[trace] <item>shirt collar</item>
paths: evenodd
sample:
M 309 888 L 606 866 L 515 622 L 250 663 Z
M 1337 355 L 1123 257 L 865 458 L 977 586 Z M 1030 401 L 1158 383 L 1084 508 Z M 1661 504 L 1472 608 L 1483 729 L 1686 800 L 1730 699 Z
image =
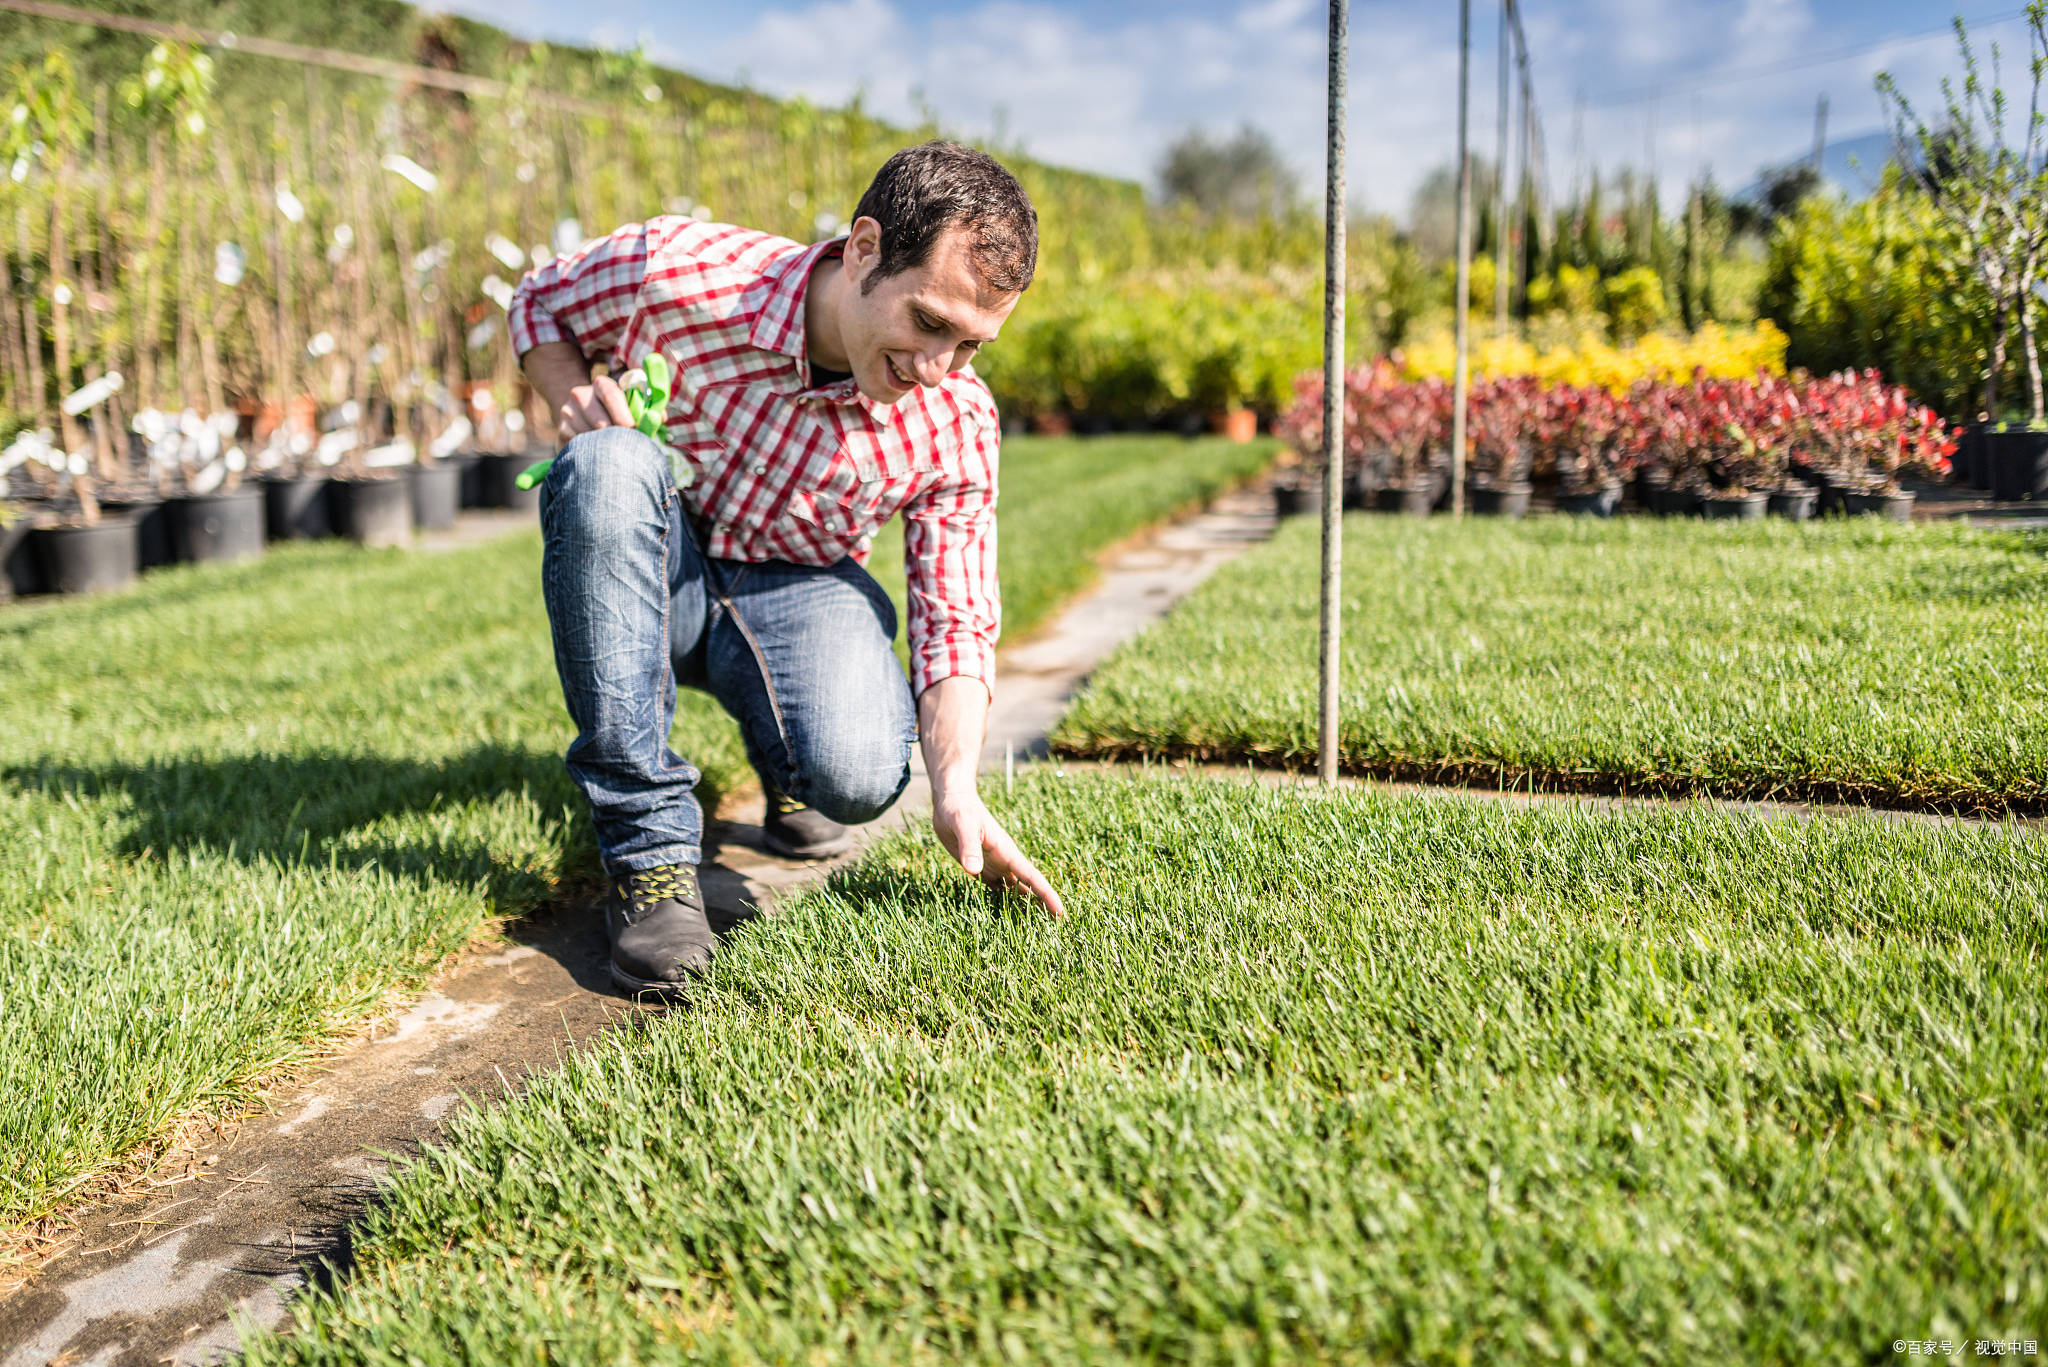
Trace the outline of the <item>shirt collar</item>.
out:
M 807 361 L 804 310 L 810 273 L 822 258 L 843 255 L 846 238 L 842 236 L 813 244 L 784 259 L 775 272 L 767 277 L 768 292 L 751 326 L 749 340 L 754 347 L 779 353 L 800 361 Z

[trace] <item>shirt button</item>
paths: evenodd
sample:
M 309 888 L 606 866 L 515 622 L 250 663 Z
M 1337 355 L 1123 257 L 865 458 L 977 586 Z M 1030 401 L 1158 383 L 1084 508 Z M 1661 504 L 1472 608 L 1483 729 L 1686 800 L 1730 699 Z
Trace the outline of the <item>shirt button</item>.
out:
M 753 474 L 758 475 L 765 473 L 766 467 L 765 462 L 756 460 L 750 464 L 749 469 Z

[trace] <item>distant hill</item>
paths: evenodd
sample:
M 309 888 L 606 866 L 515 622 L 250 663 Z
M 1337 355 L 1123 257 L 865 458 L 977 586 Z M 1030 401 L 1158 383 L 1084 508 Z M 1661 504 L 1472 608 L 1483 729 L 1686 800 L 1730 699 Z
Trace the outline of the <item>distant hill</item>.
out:
M 1894 158 L 1895 150 L 1892 136 L 1888 131 L 1876 130 L 1826 144 L 1823 152 L 1822 177 L 1831 189 L 1853 202 L 1865 198 L 1878 188 L 1884 171 Z M 1772 163 L 1759 172 L 1758 178 L 1734 193 L 1731 199 L 1754 202 L 1761 198 L 1764 177 L 1771 171 L 1805 163 L 1810 159 L 1810 150 Z

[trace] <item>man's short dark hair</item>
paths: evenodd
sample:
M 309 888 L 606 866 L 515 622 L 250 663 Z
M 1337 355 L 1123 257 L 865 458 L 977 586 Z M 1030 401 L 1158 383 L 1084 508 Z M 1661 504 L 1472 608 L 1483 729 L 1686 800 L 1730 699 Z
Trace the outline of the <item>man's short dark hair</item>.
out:
M 875 218 L 881 229 L 880 257 L 876 267 L 863 283 L 863 294 L 881 279 L 925 265 L 942 231 L 958 226 L 970 233 L 969 254 L 976 273 L 989 288 L 1006 293 L 1023 292 L 1033 277 L 1037 247 L 1037 218 L 1029 197 L 1014 176 L 993 157 L 953 142 L 937 140 L 896 151 L 881 167 L 860 200 L 854 216 Z

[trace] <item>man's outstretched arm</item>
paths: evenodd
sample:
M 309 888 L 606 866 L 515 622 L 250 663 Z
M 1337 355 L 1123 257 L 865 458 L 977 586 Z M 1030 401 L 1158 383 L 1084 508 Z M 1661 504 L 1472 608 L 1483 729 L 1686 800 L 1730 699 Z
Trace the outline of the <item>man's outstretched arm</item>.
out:
M 1065 915 L 1062 900 L 1052 886 L 983 805 L 977 790 L 978 761 L 985 733 L 990 694 L 981 679 L 958 674 L 932 683 L 918 698 L 919 735 L 932 792 L 932 821 L 935 834 L 966 871 L 994 886 L 1019 888 L 1029 892 L 1056 918 Z

